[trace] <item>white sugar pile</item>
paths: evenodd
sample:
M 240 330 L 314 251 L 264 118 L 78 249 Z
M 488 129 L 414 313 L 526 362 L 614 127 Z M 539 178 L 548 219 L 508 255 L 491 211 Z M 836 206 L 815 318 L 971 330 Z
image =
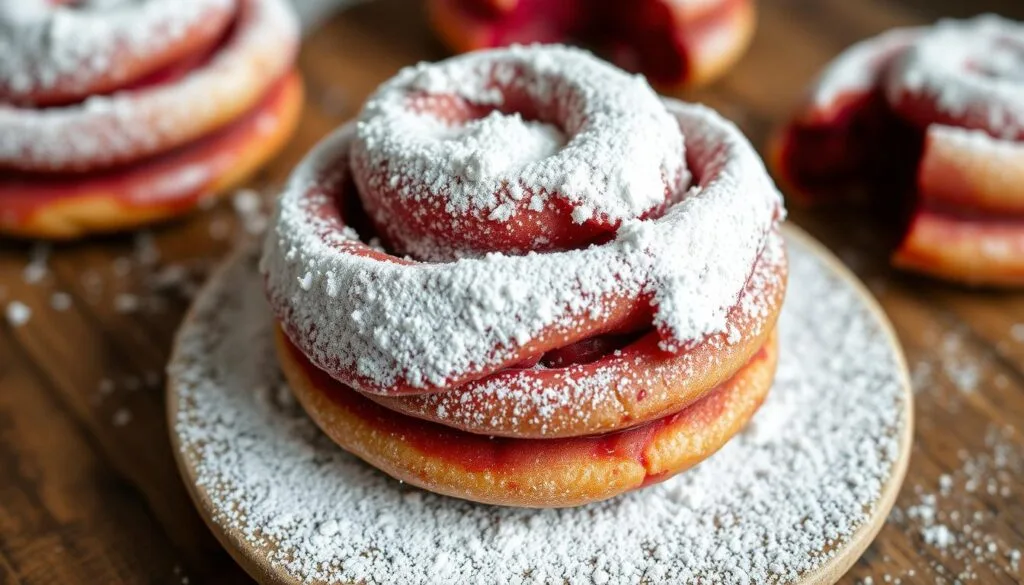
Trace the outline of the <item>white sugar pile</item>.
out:
M 197 318 L 183 329 L 169 372 L 176 381 L 178 415 L 174 427 L 200 490 L 210 497 L 215 521 L 260 550 L 278 569 L 302 581 L 381 583 L 477 582 L 482 583 L 786 583 L 824 563 L 862 525 L 892 473 L 908 411 L 900 365 L 890 349 L 891 339 L 849 286 L 826 271 L 801 243 L 791 241 L 791 290 L 781 321 L 781 360 L 775 389 L 750 429 L 696 469 L 661 484 L 599 504 L 564 510 L 529 510 L 483 506 L 427 493 L 392 480 L 339 449 L 321 434 L 295 404 L 278 371 L 271 341 L 272 322 L 252 255 L 233 262 L 215 277 L 197 303 Z

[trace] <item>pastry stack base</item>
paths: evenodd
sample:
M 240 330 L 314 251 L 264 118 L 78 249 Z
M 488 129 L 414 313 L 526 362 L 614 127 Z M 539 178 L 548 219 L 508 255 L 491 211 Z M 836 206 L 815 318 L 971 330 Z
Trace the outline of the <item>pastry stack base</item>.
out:
M 393 412 L 335 380 L 314 366 L 277 328 L 275 339 L 280 365 L 293 392 L 318 426 L 340 446 L 395 478 L 431 491 L 482 503 L 524 507 L 567 507 L 598 501 L 663 480 L 692 467 L 717 451 L 745 426 L 764 401 L 774 378 L 778 353 L 775 333 L 744 367 L 699 400 L 675 414 L 620 431 L 589 436 L 548 439 L 521 439 L 474 434 Z
M 8 172 L 0 175 L 0 233 L 10 236 L 59 240 L 74 239 L 90 234 L 126 230 L 190 212 L 201 202 L 227 192 L 242 183 L 276 154 L 287 142 L 298 123 L 303 101 L 303 87 L 299 74 L 293 71 L 280 81 L 254 110 L 208 136 L 164 154 L 109 170 L 76 174 L 49 176 Z
M 513 583 L 530 574 L 542 582 L 570 578 L 590 584 L 597 570 L 607 583 L 630 583 L 646 575 L 652 583 L 716 582 L 737 566 L 759 567 L 747 575 L 753 582 L 828 583 L 855 563 L 884 523 L 899 490 L 912 447 L 913 398 L 899 344 L 875 301 L 832 254 L 790 225 L 784 229 L 790 254 L 790 286 L 778 325 L 779 363 L 775 384 L 750 425 L 710 459 L 663 482 L 588 506 L 551 510 L 489 506 L 427 492 L 380 473 L 324 436 L 298 403 L 280 371 L 274 341 L 275 319 L 267 307 L 256 251 L 238 253 L 214 273 L 182 325 L 169 366 L 167 410 L 170 439 L 184 482 L 200 513 L 225 548 L 261 583 L 393 583 L 398 579 L 416 583 Z M 779 564 L 763 563 L 767 550 Z M 738 543 L 724 552 L 721 543 Z M 606 559 L 595 569 L 593 559 Z

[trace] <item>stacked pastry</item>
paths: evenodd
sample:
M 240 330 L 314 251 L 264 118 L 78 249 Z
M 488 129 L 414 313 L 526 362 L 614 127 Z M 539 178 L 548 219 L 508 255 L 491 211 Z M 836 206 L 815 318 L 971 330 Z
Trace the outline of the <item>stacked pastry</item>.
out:
M 792 193 L 804 202 L 821 202 L 855 190 L 875 200 L 909 201 L 913 207 L 905 237 L 893 257 L 896 266 L 972 285 L 1024 286 L 1024 25 L 990 15 L 965 21 L 943 21 L 932 27 L 896 30 L 863 42 L 846 51 L 824 73 L 812 89 L 808 100 L 775 143 L 773 157 L 777 175 L 790 184 Z
M 179 214 L 246 178 L 282 146 L 295 126 L 302 101 L 301 84 L 293 66 L 298 42 L 297 23 L 286 0 L 141 0 L 60 2 L 34 0 L 0 4 L 0 232 L 32 237 L 71 238 L 95 232 L 118 230 Z
M 706 108 L 658 98 L 645 82 L 578 50 L 550 45 L 486 51 L 405 69 L 369 98 L 359 119 L 325 140 L 295 172 L 280 202 L 262 257 L 267 296 L 280 324 L 279 358 L 293 390 L 316 423 L 342 447 L 400 480 L 437 492 L 482 502 L 522 506 L 569 506 L 610 497 L 666 478 L 710 456 L 746 424 L 771 387 L 776 361 L 775 323 L 784 293 L 787 266 L 778 226 L 783 214 L 781 200 L 757 155 L 736 128 Z
M 644 74 L 660 87 L 669 88 L 703 84 L 720 76 L 737 61 L 750 42 L 755 28 L 754 0 L 639 0 L 628 2 L 610 2 L 598 0 L 431 0 L 428 4 L 434 26 L 442 40 L 458 52 L 526 43 L 578 42 L 601 50 L 621 66 Z

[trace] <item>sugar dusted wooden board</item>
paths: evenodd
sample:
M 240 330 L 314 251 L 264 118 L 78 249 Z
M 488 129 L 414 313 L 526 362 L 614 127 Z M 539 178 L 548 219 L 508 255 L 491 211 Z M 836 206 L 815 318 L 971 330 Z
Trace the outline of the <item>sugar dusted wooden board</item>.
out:
M 273 347 L 274 321 L 265 303 L 253 253 L 233 254 L 214 274 L 184 321 L 170 362 L 167 401 L 171 440 L 185 483 L 203 518 L 226 549 L 250 574 L 266 585 L 321 584 L 340 582 L 385 582 L 399 572 L 411 582 L 457 581 L 507 582 L 524 571 L 586 578 L 595 571 L 588 559 L 601 554 L 648 574 L 660 569 L 668 579 L 649 579 L 650 583 L 671 582 L 672 571 L 686 570 L 703 579 L 768 560 L 770 574 L 796 585 L 834 584 L 859 557 L 884 524 L 901 486 L 909 461 L 913 424 L 913 398 L 903 356 L 887 319 L 866 290 L 832 255 L 797 227 L 784 228 L 791 267 L 787 302 L 779 322 L 779 370 L 774 388 L 749 428 L 709 460 L 667 483 L 559 514 L 469 504 L 453 498 L 429 496 L 369 468 L 322 437 L 283 386 Z M 550 542 L 572 543 L 572 560 L 544 557 Z M 764 530 L 764 545 L 737 551 L 735 542 Z M 447 567 L 476 566 L 442 578 L 434 561 L 441 554 Z M 729 557 L 703 565 L 725 543 L 731 543 Z M 676 551 L 651 563 L 647 547 Z M 378 521 L 395 516 L 403 528 L 389 531 Z M 878 465 L 866 464 L 864 449 L 879 451 Z M 534 544 L 529 552 L 504 547 L 510 541 Z M 327 538 L 319 536 L 325 525 L 344 526 Z M 849 329 L 863 332 L 856 340 L 843 335 Z M 466 541 L 478 544 L 472 554 L 464 548 Z M 788 433 L 802 433 L 804 441 L 794 441 Z M 820 475 L 824 461 L 830 476 Z M 731 520 L 714 529 L 723 516 Z
M 174 330 L 188 302 L 185 294 L 196 276 L 227 250 L 231 234 L 241 230 L 231 203 L 203 215 L 154 230 L 149 238 L 117 237 L 52 249 L 43 279 L 27 272 L 31 246 L 9 242 L 0 243 L 0 308 L 18 300 L 32 310 L 28 322 L 17 328 L 0 319 L 0 583 L 38 584 L 63 583 L 248 583 L 252 581 L 210 535 L 193 507 L 175 468 L 164 420 L 162 372 Z M 951 582 L 966 573 L 977 583 L 1012 584 L 1023 579 L 1011 551 L 1024 551 L 1024 463 L 1024 372 L 1024 331 L 1011 325 L 1024 322 L 1024 295 L 976 293 L 892 272 L 886 266 L 880 232 L 870 216 L 826 211 L 813 214 L 794 212 L 791 218 L 832 247 L 867 283 L 895 324 L 916 382 L 917 431 L 911 466 L 891 520 L 841 583 L 852 584 L 867 576 L 882 584 L 886 575 L 906 583 Z M 758 145 L 798 98 L 804 84 L 843 46 L 888 27 L 992 10 L 1024 20 L 1024 8 L 1018 0 L 762 0 L 760 28 L 753 49 L 734 72 L 711 89 L 684 96 L 705 101 L 737 121 Z M 364 95 L 404 64 L 446 55 L 424 26 L 418 1 L 378 0 L 338 16 L 307 40 L 300 62 L 311 95 L 301 128 L 288 149 L 253 184 L 258 187 L 279 183 L 306 150 L 330 129 L 355 114 Z M 926 526 L 916 508 L 931 496 L 938 519 Z M 51 308 L 54 292 L 71 294 L 69 309 Z M 955 533 L 957 543 L 941 547 L 939 525 Z

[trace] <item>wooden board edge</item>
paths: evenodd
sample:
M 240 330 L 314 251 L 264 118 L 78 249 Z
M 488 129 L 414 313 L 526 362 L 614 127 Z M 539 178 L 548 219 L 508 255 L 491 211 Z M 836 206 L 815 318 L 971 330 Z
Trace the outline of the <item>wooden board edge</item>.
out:
M 814 570 L 804 575 L 796 585 L 832 585 L 842 578 L 861 557 L 885 524 L 889 514 L 897 499 L 908 470 L 914 435 L 914 406 L 913 391 L 906 359 L 894 327 L 874 296 L 859 278 L 848 268 L 823 244 L 797 225 L 787 222 L 782 229 L 787 238 L 797 240 L 820 259 L 832 273 L 837 275 L 853 289 L 881 326 L 888 339 L 891 352 L 895 356 L 900 369 L 903 401 L 905 405 L 899 440 L 899 449 L 889 481 L 883 486 L 881 493 L 868 519 L 842 547 L 840 551 Z

